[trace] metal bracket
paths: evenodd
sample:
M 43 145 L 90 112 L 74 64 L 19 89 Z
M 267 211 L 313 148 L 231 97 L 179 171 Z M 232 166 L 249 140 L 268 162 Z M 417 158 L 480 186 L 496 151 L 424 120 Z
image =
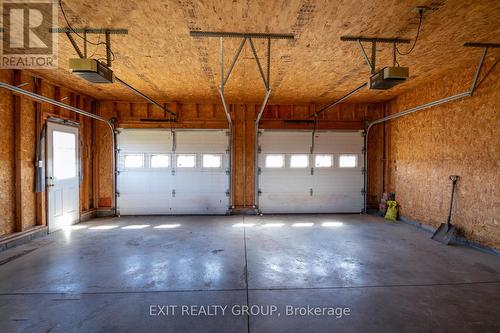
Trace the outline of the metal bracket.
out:
M 374 74 L 376 70 L 376 56 L 377 48 L 376 50 L 377 43 L 389 43 L 393 45 L 393 66 L 396 62 L 396 48 L 397 44 L 409 44 L 411 41 L 407 39 L 393 38 L 364 37 L 360 36 L 341 36 L 340 40 L 350 42 L 357 42 L 357 43 L 368 66 L 370 68 L 371 74 Z M 362 42 L 371 42 L 371 61 L 369 58 L 363 46 Z
M 477 87 L 498 63 L 498 59 L 494 64 L 488 71 L 481 81 L 480 81 L 478 85 L 477 81 L 489 48 L 500 48 L 500 44 L 492 43 L 484 43 L 468 42 L 463 44 L 464 47 L 468 47 L 483 48 L 483 52 L 481 56 L 480 61 L 476 69 L 471 85 L 470 90 L 470 94 L 472 95 L 476 89 Z
M 49 31 L 51 33 L 62 33 L 66 34 L 72 45 L 75 50 L 80 58 L 87 58 L 87 40 L 86 38 L 87 34 L 105 34 L 106 38 L 105 40 L 106 50 L 106 54 L 107 66 L 111 68 L 111 34 L 118 34 L 123 35 L 128 34 L 128 29 L 108 29 L 100 28 L 96 29 L 90 28 L 50 28 Z M 84 42 L 83 49 L 84 47 L 84 52 L 82 52 L 71 34 L 80 34 L 80 33 L 84 34 L 82 38 Z
M 294 39 L 294 34 L 285 34 L 263 33 L 250 33 L 228 32 L 222 32 L 204 31 L 200 31 L 194 30 L 190 32 L 190 37 L 216 37 L 239 38 L 254 38 L 277 39 Z
M 80 49 L 70 32 L 66 32 L 66 35 L 68 39 L 77 53 L 80 58 L 85 58 L 87 57 L 86 53 L 82 53 Z M 84 48 L 86 48 L 86 41 L 84 41 Z
M 266 95 L 262 104 L 258 119 L 260 119 L 260 116 L 267 102 L 270 92 L 270 65 L 271 43 L 271 39 L 294 39 L 294 34 L 253 33 L 223 32 L 203 31 L 190 31 L 190 36 L 195 38 L 208 37 L 216 37 L 220 38 L 220 66 L 221 70 L 220 83 L 220 88 L 219 90 L 228 122 L 231 123 L 229 112 L 225 98 L 224 91 L 225 86 L 227 83 L 236 63 L 247 40 L 249 43 L 266 90 Z M 233 57 L 229 68 L 226 74 L 224 72 L 224 46 L 223 44 L 224 38 L 239 38 L 241 41 L 236 53 Z M 265 74 L 257 53 L 255 46 L 252 38 L 267 39 L 267 64 L 266 72 Z
M 322 113 L 341 103 L 348 98 L 353 95 L 358 91 L 367 86 L 367 82 L 365 82 L 359 86 L 342 97 L 331 103 L 323 107 L 318 111 L 310 115 L 311 119 L 313 117 L 317 117 Z
M 294 39 L 294 35 L 290 34 L 275 34 L 222 32 L 190 31 L 190 37 L 218 37 L 220 40 L 220 82 L 219 93 L 230 130 L 232 129 L 232 121 L 228 106 L 225 98 L 224 91 L 226 85 L 237 61 L 246 42 L 248 40 L 258 68 L 260 75 L 265 87 L 266 93 L 255 121 L 255 163 L 257 166 L 258 142 L 258 126 L 259 122 L 269 98 L 271 92 L 270 85 L 271 47 L 271 39 Z M 241 41 L 236 53 L 233 57 L 229 68 L 226 74 L 224 74 L 225 69 L 224 58 L 224 37 L 231 38 L 240 38 Z M 253 42 L 253 38 L 263 38 L 267 40 L 267 65 L 265 74 L 257 53 L 257 51 Z M 256 176 L 255 183 L 255 193 L 257 193 L 258 183 L 258 177 Z M 255 195 L 255 205 L 257 206 L 258 200 L 258 195 Z M 256 169 L 256 175 L 260 174 Z M 232 164 L 232 153 L 231 155 L 231 166 Z

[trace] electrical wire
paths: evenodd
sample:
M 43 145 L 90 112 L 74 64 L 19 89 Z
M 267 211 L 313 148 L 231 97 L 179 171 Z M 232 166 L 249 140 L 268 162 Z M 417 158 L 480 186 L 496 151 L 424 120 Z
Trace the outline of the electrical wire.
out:
M 98 44 L 97 47 L 96 45 L 93 52 L 89 57 L 90 58 L 92 58 L 96 53 L 98 48 Z M 97 43 L 99 44 L 100 43 L 101 33 L 100 34 L 99 32 L 98 37 Z
M 100 45 L 105 45 L 107 50 L 109 51 L 112 57 L 112 61 L 116 60 L 115 59 L 115 55 L 114 53 L 108 45 L 104 42 L 100 42 L 100 33 L 99 35 L 99 39 L 97 43 L 90 41 L 86 38 L 78 33 L 76 31 L 70 24 L 65 11 L 63 7 L 63 3 L 62 0 L 59 0 L 59 5 L 65 21 L 68 27 L 74 34 L 80 38 L 85 42 L 96 46 L 96 49 Z M 96 51 L 95 49 L 93 55 Z
M 410 49 L 406 52 L 401 52 L 396 46 L 396 50 L 399 55 L 408 55 L 412 52 L 416 45 L 419 37 L 420 32 L 423 19 L 423 9 L 420 9 L 419 12 L 420 17 L 419 18 L 419 22 L 417 30 L 417 33 L 413 44 Z

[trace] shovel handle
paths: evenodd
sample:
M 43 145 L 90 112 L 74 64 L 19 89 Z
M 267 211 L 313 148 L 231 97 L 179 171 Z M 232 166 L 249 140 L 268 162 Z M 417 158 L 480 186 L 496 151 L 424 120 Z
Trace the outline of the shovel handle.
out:
M 449 177 L 452 182 L 452 190 L 450 204 L 448 217 L 447 222 L 447 224 L 448 230 L 451 225 L 451 219 L 452 209 L 454 197 L 455 188 L 457 180 L 458 180 L 459 176 L 455 175 L 452 175 Z

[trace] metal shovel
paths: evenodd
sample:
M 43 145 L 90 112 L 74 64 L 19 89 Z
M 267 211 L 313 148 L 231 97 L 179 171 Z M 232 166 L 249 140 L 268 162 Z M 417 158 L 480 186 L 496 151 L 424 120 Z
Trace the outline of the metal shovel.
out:
M 457 232 L 456 228 L 451 224 L 451 217 L 453 202 L 456 183 L 459 177 L 453 174 L 450 178 L 452 182 L 452 191 L 451 198 L 447 223 L 442 223 L 438 229 L 435 232 L 431 238 L 442 243 L 447 245 L 454 239 Z

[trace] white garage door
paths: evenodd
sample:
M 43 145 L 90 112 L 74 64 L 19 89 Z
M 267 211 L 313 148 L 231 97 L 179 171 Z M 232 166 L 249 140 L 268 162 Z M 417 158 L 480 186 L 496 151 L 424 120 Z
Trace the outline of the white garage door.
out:
M 313 151 L 311 155 L 312 137 L 312 131 L 276 131 L 264 130 L 259 137 L 259 210 L 263 213 L 349 213 L 353 212 L 360 213 L 363 209 L 363 176 L 364 156 L 363 151 L 364 139 L 361 131 L 316 131 Z
M 182 130 L 120 129 L 117 142 L 119 151 L 118 158 L 118 210 L 121 215 L 199 214 L 225 214 L 228 209 L 229 199 L 228 195 L 229 177 L 227 172 L 228 164 L 228 137 L 225 130 Z

